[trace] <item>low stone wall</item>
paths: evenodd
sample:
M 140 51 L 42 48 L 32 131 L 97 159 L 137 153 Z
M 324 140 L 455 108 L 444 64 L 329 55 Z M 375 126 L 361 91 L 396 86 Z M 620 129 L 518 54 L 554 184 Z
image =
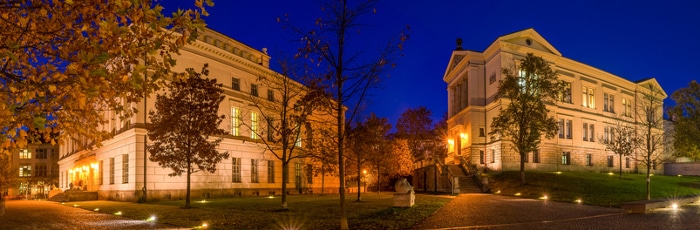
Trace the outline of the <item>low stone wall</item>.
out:
M 65 200 L 70 201 L 84 201 L 97 200 L 98 198 L 98 193 L 96 192 L 76 191 L 74 190 L 69 190 L 64 192 Z
M 664 175 L 675 176 L 675 175 L 696 176 L 700 176 L 700 162 L 677 162 L 675 163 L 665 163 L 664 166 Z
M 191 190 L 190 199 L 202 199 L 226 197 L 245 197 L 268 196 L 278 196 L 282 195 L 282 190 L 278 188 L 271 188 L 269 189 L 262 188 L 258 189 L 205 189 Z M 97 192 L 100 200 L 124 201 L 131 202 L 137 202 L 142 195 L 141 190 L 135 191 L 101 191 Z M 147 199 L 150 201 L 159 200 L 184 200 L 186 195 L 186 190 L 149 190 Z M 287 189 L 287 194 L 291 195 L 308 194 L 338 194 L 338 188 L 324 188 L 324 191 L 320 191 L 320 188 L 316 188 L 312 189 L 308 188 L 304 188 L 300 191 L 293 187 Z

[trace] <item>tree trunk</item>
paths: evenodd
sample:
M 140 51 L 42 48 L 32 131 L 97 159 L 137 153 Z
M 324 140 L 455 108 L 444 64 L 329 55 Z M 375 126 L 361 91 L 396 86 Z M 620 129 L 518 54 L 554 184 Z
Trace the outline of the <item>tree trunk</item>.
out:
M 361 155 L 359 152 L 357 155 L 357 170 L 358 174 L 357 179 L 358 183 L 357 184 L 357 198 L 356 202 L 362 201 L 361 200 L 361 185 L 362 181 L 361 162 Z
M 650 200 L 650 182 L 651 178 L 650 177 L 651 163 L 650 158 L 650 154 L 648 154 L 647 161 L 646 186 L 646 199 L 649 200 Z
M 622 154 L 620 154 L 619 161 L 619 170 L 620 170 L 619 172 L 619 176 L 621 180 L 622 178 Z
M 521 186 L 524 186 L 526 183 L 525 173 L 524 169 L 525 163 L 524 165 L 525 155 L 521 153 L 520 156 L 521 156 L 520 165 L 520 170 L 521 182 Z
M 282 209 L 288 209 L 287 200 L 287 184 L 289 180 L 289 166 L 288 168 L 289 163 L 287 160 L 283 160 L 282 163 L 282 190 Z
M 191 184 L 190 186 L 191 180 L 191 170 L 189 165 L 188 163 L 187 176 L 186 194 L 186 199 L 185 208 L 190 208 L 190 200 Z

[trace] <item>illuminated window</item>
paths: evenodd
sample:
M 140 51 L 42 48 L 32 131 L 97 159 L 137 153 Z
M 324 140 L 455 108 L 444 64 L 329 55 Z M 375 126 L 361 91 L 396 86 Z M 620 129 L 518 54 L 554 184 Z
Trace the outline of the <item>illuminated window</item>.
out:
M 27 177 L 32 176 L 31 172 L 32 168 L 32 166 L 30 165 L 20 165 L 19 168 L 19 177 Z
M 564 165 L 570 165 L 571 163 L 570 152 L 564 152 L 562 153 L 562 157 L 561 164 Z
M 27 149 L 22 149 L 24 150 L 20 150 L 20 155 L 20 159 L 31 159 L 32 157 L 31 151 L 30 151 Z
M 582 94 L 583 98 L 582 105 L 584 107 L 591 108 L 595 108 L 595 100 L 594 89 L 590 87 L 582 87 Z
M 632 113 L 632 108 L 631 110 L 632 102 L 632 101 L 628 99 L 624 99 L 623 97 L 622 102 L 622 115 L 624 116 L 631 117 Z
M 115 165 L 115 163 L 114 158 L 110 158 L 109 165 L 110 163 L 110 169 L 109 182 L 110 184 L 114 184 Z
M 128 172 L 129 166 L 129 161 L 128 154 L 123 154 L 122 157 L 122 183 L 128 183 L 129 181 L 129 170 Z
M 258 139 L 259 135 L 258 134 L 258 114 L 254 112 L 251 112 L 251 128 L 250 126 L 251 134 L 251 138 L 254 139 Z
M 231 120 L 231 135 L 236 136 L 240 136 L 240 122 L 241 118 L 240 109 L 239 109 L 235 107 L 231 107 L 231 112 L 230 116 Z
M 565 136 L 565 126 L 564 119 L 559 119 L 558 124 L 559 122 L 559 138 L 564 138 Z
M 296 162 L 294 166 L 295 178 L 295 184 L 300 185 L 301 185 L 302 181 L 302 172 L 303 164 L 300 162 Z
M 572 120 L 566 120 L 566 138 L 569 139 L 573 139 L 572 134 Z
M 101 160 L 99 161 L 98 172 L 98 176 L 99 180 L 98 178 L 99 185 L 103 185 L 103 160 Z
M 240 183 L 241 181 L 241 159 L 239 158 L 232 158 L 232 182 L 235 182 Z

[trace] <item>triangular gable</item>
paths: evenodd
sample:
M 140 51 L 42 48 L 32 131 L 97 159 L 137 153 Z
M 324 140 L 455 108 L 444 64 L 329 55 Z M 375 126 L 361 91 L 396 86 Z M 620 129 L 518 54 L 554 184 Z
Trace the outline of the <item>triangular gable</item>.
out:
M 499 41 L 511 43 L 535 49 L 540 50 L 554 54 L 558 56 L 562 56 L 562 54 L 537 32 L 533 28 L 526 29 L 499 37 L 496 41 Z
M 451 61 L 450 61 L 449 65 L 448 72 L 452 71 L 464 58 L 467 55 L 461 54 L 454 54 Z
M 643 79 L 636 82 L 635 82 L 638 86 L 643 87 L 644 87 L 650 84 L 657 89 L 659 89 L 664 98 L 667 98 L 668 96 L 666 92 L 663 89 L 655 78 L 646 78 L 648 79 Z

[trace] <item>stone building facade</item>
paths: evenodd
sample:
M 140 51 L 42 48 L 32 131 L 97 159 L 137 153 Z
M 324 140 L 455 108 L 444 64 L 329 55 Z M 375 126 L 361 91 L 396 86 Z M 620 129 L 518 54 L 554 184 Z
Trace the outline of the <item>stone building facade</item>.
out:
M 268 125 L 254 106 L 258 101 L 252 100 L 253 96 L 265 100 L 278 100 L 282 93 L 258 83 L 258 79 L 264 77 L 285 77 L 269 68 L 270 57 L 265 50 L 259 51 L 210 29 L 202 33 L 196 42 L 181 49 L 174 72 L 183 72 L 187 68 L 198 70 L 206 63 L 209 71 L 209 78 L 214 78 L 223 85 L 225 97 L 218 112 L 226 117 L 219 127 L 231 132 L 224 136 L 219 148 L 220 152 L 228 151 L 231 157 L 218 164 L 215 173 L 199 172 L 192 174 L 192 198 L 224 196 L 257 196 L 280 195 L 282 186 L 282 162 L 266 150 L 258 135 L 254 134 L 251 127 L 262 130 Z M 90 149 L 81 148 L 80 138 L 75 138 L 60 147 L 60 172 L 59 187 L 65 190 L 74 188 L 98 193 L 98 199 L 135 201 L 142 196 L 145 186 L 148 200 L 167 199 L 181 199 L 185 196 L 186 176 L 170 177 L 171 169 L 161 167 L 155 162 L 148 160 L 145 151 L 148 141 L 144 122 L 148 119 L 144 112 L 155 110 L 155 94 L 147 98 L 131 105 L 140 111 L 132 117 L 122 120 L 113 112 L 104 113 L 111 121 L 102 128 L 115 134 L 113 138 L 103 142 L 101 147 Z M 320 175 L 313 172 L 316 166 L 308 159 L 299 158 L 289 163 L 289 181 L 287 188 L 289 194 L 337 193 L 340 185 L 337 177 Z M 306 138 L 299 138 L 297 151 L 303 151 Z M 304 134 L 312 134 L 309 126 L 303 126 Z
M 525 164 L 526 170 L 553 171 L 572 171 L 615 172 L 619 171 L 619 156 L 605 149 L 600 140 L 608 136 L 611 129 L 618 120 L 628 124 L 633 124 L 640 119 L 639 109 L 643 106 L 641 102 L 650 85 L 659 90 L 658 100 L 663 100 L 667 96 L 654 77 L 634 82 L 585 64 L 565 57 L 543 37 L 533 29 L 527 29 L 499 37 L 483 51 L 462 50 L 459 40 L 457 49 L 453 51 L 443 78 L 447 85 L 448 97 L 448 156 L 445 163 L 456 163 L 463 159 L 477 165 L 480 169 L 499 170 L 519 170 L 520 155 L 510 147 L 510 142 L 501 138 L 496 134 L 490 135 L 492 121 L 507 104 L 506 100 L 500 100 L 496 98 L 499 82 L 503 77 L 502 69 L 516 67 L 520 60 L 530 53 L 543 58 L 558 75 L 558 79 L 568 84 L 567 93 L 561 96 L 556 104 L 547 106 L 551 114 L 559 123 L 559 133 L 552 139 L 543 138 L 538 151 L 529 153 Z M 644 168 L 636 155 L 622 158 L 623 172 L 637 172 Z M 653 173 L 661 173 L 664 167 L 657 165 Z M 662 114 L 662 106 L 655 107 L 657 114 Z M 658 127 L 653 132 L 663 133 L 663 127 Z
M 57 162 L 59 157 L 58 146 L 49 144 L 29 144 L 27 147 L 18 151 L 12 151 L 12 155 L 10 159 L 12 168 L 17 170 L 19 174 L 15 174 L 14 186 L 4 191 L 0 191 L 4 195 L 13 198 L 40 199 L 44 199 L 48 198 L 49 192 L 58 185 L 59 168 Z

